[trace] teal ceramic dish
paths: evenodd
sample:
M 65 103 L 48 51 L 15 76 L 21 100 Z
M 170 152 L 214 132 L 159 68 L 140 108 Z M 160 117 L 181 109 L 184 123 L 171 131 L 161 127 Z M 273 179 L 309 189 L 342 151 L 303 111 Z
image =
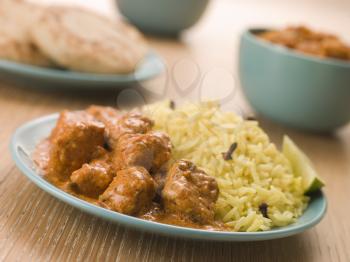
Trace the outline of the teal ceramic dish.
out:
M 241 38 L 240 48 L 239 67 L 241 85 L 248 100 L 257 112 L 283 124 L 302 129 L 321 132 L 333 130 L 344 125 L 350 121 L 350 62 L 331 59 L 324 59 L 302 54 L 284 47 L 266 42 L 257 38 L 256 34 L 265 30 L 259 29 L 252 29 L 244 32 Z
M 42 88 L 63 88 L 86 89 L 110 89 L 122 86 L 130 85 L 150 79 L 159 75 L 165 71 L 165 67 L 163 61 L 155 52 L 151 51 L 140 64 L 134 73 L 125 75 L 115 75 L 99 74 L 83 73 L 50 68 L 46 68 L 22 64 L 0 59 L 0 79 L 20 85 Z
M 39 187 L 60 200 L 81 210 L 102 218 L 133 228 L 141 230 L 164 235 L 204 240 L 229 241 L 254 241 L 281 238 L 300 233 L 316 225 L 323 217 L 326 211 L 326 201 L 325 197 L 321 191 L 312 196 L 308 207 L 304 214 L 292 225 L 263 232 L 256 232 L 252 233 L 244 232 L 222 232 L 201 230 L 168 225 L 144 220 L 114 212 L 91 204 L 66 193 L 43 179 L 39 172 L 34 166 L 30 158 L 30 154 L 34 149 L 37 143 L 49 135 L 57 120 L 58 114 L 55 114 L 34 120 L 18 128 L 12 138 L 10 146 L 12 156 L 18 168 L 33 182 Z
M 117 0 L 118 7 L 120 11 L 130 22 L 134 24 L 142 30 L 148 32 L 161 34 L 174 35 L 179 33 L 179 32 L 192 26 L 198 21 L 206 9 L 206 8 L 210 0 L 132 0 Z

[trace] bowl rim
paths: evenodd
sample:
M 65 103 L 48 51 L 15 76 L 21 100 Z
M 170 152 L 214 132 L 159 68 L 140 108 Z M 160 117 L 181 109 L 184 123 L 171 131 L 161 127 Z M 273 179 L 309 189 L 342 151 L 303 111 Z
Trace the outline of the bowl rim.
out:
M 293 49 L 285 47 L 285 46 L 268 42 L 258 38 L 256 35 L 257 33 L 271 30 L 274 28 L 255 27 L 251 28 L 245 30 L 242 35 L 242 38 L 248 39 L 249 41 L 253 42 L 257 45 L 264 48 L 269 49 L 269 50 L 280 54 L 310 62 L 331 66 L 335 66 L 350 69 L 350 61 L 346 62 L 339 59 L 325 58 L 319 58 L 319 57 L 307 54 L 304 54 Z

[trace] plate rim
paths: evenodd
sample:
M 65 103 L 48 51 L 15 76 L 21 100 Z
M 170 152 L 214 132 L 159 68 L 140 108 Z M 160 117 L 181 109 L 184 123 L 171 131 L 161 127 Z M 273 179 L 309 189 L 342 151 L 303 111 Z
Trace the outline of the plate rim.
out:
M 287 227 L 276 228 L 268 231 L 250 232 L 211 231 L 207 230 L 189 228 L 172 225 L 164 224 L 157 222 L 144 220 L 136 217 L 126 215 L 97 206 L 73 196 L 54 186 L 37 173 L 32 170 L 22 159 L 18 154 L 19 136 L 24 133 L 28 129 L 41 126 L 39 124 L 45 124 L 58 118 L 58 113 L 56 113 L 34 119 L 25 123 L 17 128 L 11 138 L 10 143 L 10 150 L 12 158 L 19 169 L 28 179 L 41 189 L 63 202 L 88 213 L 124 226 L 162 235 L 188 238 L 200 240 L 223 241 L 238 241 L 236 242 L 253 241 L 268 240 L 282 238 L 297 234 L 313 227 L 319 223 L 325 215 L 328 206 L 326 197 L 320 189 L 318 200 L 322 202 L 321 208 L 317 215 L 307 223 L 295 226 L 292 224 Z
M 22 75 L 28 77 L 33 77 L 47 80 L 58 81 L 70 81 L 76 83 L 90 81 L 100 83 L 114 83 L 119 84 L 133 83 L 150 79 L 155 77 L 165 72 L 165 63 L 162 57 L 155 51 L 151 49 L 140 63 L 139 67 L 134 72 L 127 74 L 101 74 L 72 71 L 68 70 L 66 71 L 57 69 L 26 64 L 4 59 L 0 59 L 0 70 L 10 72 L 13 74 Z M 159 69 L 151 71 L 146 74 L 142 73 L 142 69 L 147 65 L 147 62 L 154 63 L 155 60 L 158 63 Z

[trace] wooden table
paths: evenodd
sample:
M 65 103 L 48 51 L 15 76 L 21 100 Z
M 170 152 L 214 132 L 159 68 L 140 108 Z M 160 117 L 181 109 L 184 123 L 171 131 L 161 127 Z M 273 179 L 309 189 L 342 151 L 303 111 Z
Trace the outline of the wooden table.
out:
M 38 188 L 21 174 L 12 161 L 8 149 L 9 139 L 16 127 L 33 118 L 61 110 L 65 108 L 74 109 L 83 108 L 92 103 L 123 106 L 144 101 L 149 102 L 166 96 L 182 100 L 202 98 L 194 91 L 183 91 L 182 98 L 178 89 L 187 86 L 194 81 L 203 94 L 226 97 L 233 87 L 238 90 L 228 104 L 240 112 L 249 113 L 250 109 L 242 97 L 238 87 L 236 69 L 238 34 L 244 27 L 255 24 L 276 25 L 293 22 L 305 22 L 315 26 L 340 33 L 349 39 L 350 35 L 348 28 L 350 17 L 348 13 L 350 5 L 344 1 L 322 2 L 309 0 L 285 4 L 281 1 L 251 1 L 235 3 L 228 1 L 213 1 L 203 20 L 179 40 L 150 37 L 151 44 L 165 59 L 168 71 L 165 77 L 119 92 L 98 92 L 48 91 L 18 87 L 3 83 L 0 84 L 0 150 L 1 154 L 0 175 L 0 260 L 7 261 L 67 261 L 72 260 L 91 261 L 255 261 L 350 261 L 350 208 L 349 199 L 350 177 L 350 125 L 331 135 L 317 135 L 305 133 L 286 128 L 259 117 L 261 124 L 276 144 L 280 145 L 283 134 L 287 133 L 306 151 L 327 183 L 325 190 L 329 205 L 327 214 L 321 223 L 314 228 L 296 236 L 273 241 L 246 243 L 217 243 L 168 238 L 132 230 L 105 221 L 79 211 L 57 200 Z M 93 0 L 79 2 L 112 13 L 112 3 L 108 1 Z

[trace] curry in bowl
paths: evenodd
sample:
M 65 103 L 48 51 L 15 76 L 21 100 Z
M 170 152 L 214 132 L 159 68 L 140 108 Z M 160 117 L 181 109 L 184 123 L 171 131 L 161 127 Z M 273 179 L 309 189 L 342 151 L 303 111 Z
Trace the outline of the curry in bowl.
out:
M 346 61 L 350 61 L 350 46 L 346 44 L 340 39 L 336 36 L 332 34 L 323 33 L 314 31 L 304 26 L 292 26 L 284 29 L 278 30 L 271 30 L 260 33 L 258 37 L 262 39 L 270 42 L 275 44 L 279 44 L 302 53 L 311 55 L 323 58 L 327 58 L 340 59 Z

